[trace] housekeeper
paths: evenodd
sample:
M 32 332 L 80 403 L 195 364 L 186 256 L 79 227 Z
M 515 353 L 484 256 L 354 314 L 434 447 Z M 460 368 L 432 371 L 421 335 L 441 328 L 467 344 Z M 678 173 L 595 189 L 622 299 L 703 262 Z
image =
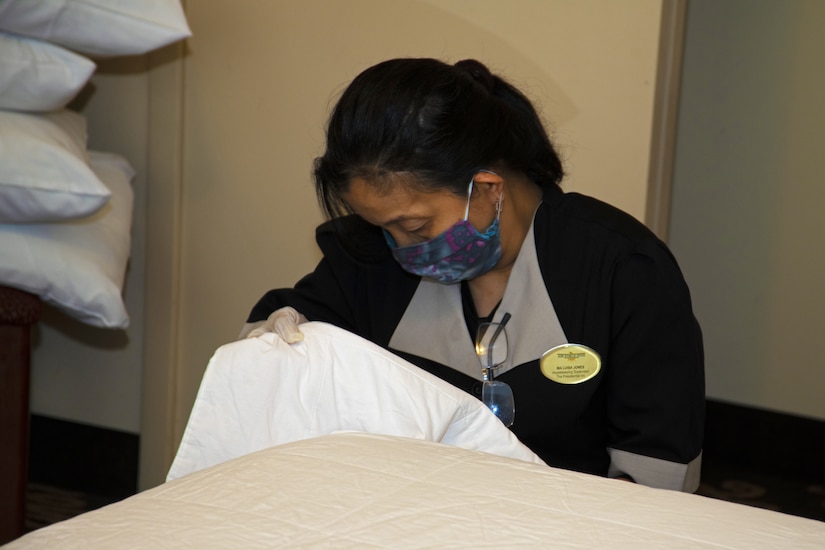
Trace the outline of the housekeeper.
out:
M 520 91 L 473 59 L 450 65 L 434 59 L 395 59 L 376 64 L 356 77 L 342 95 L 328 122 L 326 151 L 314 164 L 316 191 L 329 221 L 317 229 L 317 241 L 324 255 L 318 267 L 291 288 L 268 291 L 253 308 L 241 334 L 244 338 L 272 330 L 291 343 L 301 339 L 299 323 L 307 319 L 332 323 L 369 339 L 468 392 L 480 395 L 482 370 L 473 344 L 478 324 L 510 315 L 507 331 L 512 352 L 496 378 L 512 386 L 517 414 L 511 430 L 549 465 L 690 492 L 698 487 L 704 418 L 704 380 L 702 340 L 685 281 L 668 247 L 633 217 L 590 197 L 562 191 L 563 166 L 533 105 Z

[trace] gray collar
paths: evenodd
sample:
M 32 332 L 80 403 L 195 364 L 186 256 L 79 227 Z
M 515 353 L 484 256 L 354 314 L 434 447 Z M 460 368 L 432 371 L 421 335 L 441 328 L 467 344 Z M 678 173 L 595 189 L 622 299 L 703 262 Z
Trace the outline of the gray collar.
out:
M 468 333 L 463 313 L 460 284 L 445 285 L 422 279 L 389 343 L 391 348 L 425 358 L 450 367 L 477 379 L 482 380 L 481 366 L 475 352 L 474 343 Z M 507 326 L 511 358 L 496 372 L 500 374 L 517 366 L 539 358 L 548 349 L 568 342 L 546 289 L 537 258 L 533 226 L 531 225 L 512 270 L 500 305 L 492 321 L 500 321 L 505 312 L 509 312 L 512 317 Z

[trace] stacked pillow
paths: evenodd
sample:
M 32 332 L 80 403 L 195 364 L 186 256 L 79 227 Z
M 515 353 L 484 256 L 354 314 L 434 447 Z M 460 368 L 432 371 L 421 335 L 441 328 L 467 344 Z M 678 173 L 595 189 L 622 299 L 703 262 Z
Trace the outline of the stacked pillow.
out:
M 87 151 L 86 118 L 65 107 L 86 84 L 96 68 L 94 59 L 113 56 L 140 55 L 191 35 L 179 0 L 4 0 L 0 2 L 0 285 L 15 287 L 37 295 L 50 304 L 85 323 L 106 328 L 125 328 L 130 321 L 122 299 L 122 287 L 129 255 L 133 197 L 130 182 L 134 174 L 128 162 L 117 155 Z

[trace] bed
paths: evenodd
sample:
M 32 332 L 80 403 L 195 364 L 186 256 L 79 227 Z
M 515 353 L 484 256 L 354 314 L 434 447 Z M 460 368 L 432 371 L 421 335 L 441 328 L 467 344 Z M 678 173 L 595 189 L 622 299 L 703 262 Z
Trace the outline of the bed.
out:
M 503 548 L 821 548 L 825 538 L 825 523 L 695 495 L 552 468 L 533 455 L 481 402 L 371 343 L 330 325 L 310 323 L 302 326 L 305 341 L 290 346 L 271 334 L 222 346 L 210 360 L 180 446 L 166 483 L 117 503 L 31 533 L 9 544 L 7 549 L 188 548 Z
M 566 471 L 460 447 L 388 435 L 342 432 L 275 446 L 190 474 L 115 504 L 32 533 L 10 544 L 7 549 L 189 548 L 543 548 L 743 548 L 821 548 L 825 537 L 825 523 L 687 494 L 658 489 Z
M 28 399 L 31 335 L 45 303 L 81 323 L 106 329 L 124 329 L 130 322 L 122 297 L 124 279 L 131 250 L 133 191 L 130 184 L 135 173 L 127 160 L 115 152 L 89 150 L 86 118 L 68 106 L 86 86 L 101 58 L 140 55 L 191 35 L 181 5 L 175 0 L 5 0 L 0 3 L 0 333 L 5 353 L 0 354 L 0 439 L 4 454 L 0 463 L 0 542 L 22 532 L 27 456 Z

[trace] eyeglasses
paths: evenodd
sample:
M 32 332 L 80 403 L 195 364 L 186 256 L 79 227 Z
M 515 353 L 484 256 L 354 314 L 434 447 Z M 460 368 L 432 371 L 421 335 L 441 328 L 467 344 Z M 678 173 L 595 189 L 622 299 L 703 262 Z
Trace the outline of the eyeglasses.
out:
M 481 363 L 483 379 L 482 388 L 482 400 L 507 428 L 513 424 L 515 412 L 514 399 L 512 389 L 508 384 L 495 379 L 495 369 L 506 362 L 508 355 L 508 339 L 505 327 L 511 316 L 506 312 L 499 323 L 483 323 L 479 325 L 475 343 L 476 353 Z

